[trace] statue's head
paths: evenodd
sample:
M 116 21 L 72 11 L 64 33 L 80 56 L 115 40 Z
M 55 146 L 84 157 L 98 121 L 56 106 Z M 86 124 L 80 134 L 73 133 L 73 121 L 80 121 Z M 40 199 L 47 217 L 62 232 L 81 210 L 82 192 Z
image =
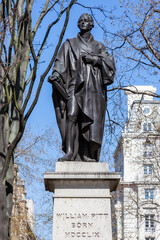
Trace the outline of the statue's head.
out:
M 93 19 L 91 15 L 87 13 L 85 13 L 81 15 L 78 21 L 78 26 L 81 32 L 85 32 L 90 30 L 94 27 L 94 23 Z

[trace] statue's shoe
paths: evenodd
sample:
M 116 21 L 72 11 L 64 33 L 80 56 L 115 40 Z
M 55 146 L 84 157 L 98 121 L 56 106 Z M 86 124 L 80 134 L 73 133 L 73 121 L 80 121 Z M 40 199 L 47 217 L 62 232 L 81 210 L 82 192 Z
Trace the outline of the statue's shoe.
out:
M 72 159 L 73 155 L 74 154 L 67 154 L 62 157 L 57 160 L 61 162 L 66 161 L 74 161 L 73 157 Z
M 84 161 L 87 162 L 97 162 L 96 159 L 94 159 L 84 156 Z

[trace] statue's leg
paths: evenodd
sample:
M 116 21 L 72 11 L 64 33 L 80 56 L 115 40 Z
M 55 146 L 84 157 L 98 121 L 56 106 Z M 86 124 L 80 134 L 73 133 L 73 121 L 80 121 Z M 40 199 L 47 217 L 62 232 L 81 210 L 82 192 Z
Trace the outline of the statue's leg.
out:
M 90 144 L 90 154 L 92 161 L 98 162 L 97 161 L 99 160 L 97 159 L 98 155 L 97 157 L 98 151 L 97 153 L 98 149 L 98 146 L 100 146 L 96 143 L 92 142 Z
M 98 150 L 97 146 L 98 147 L 97 143 L 94 143 L 93 141 L 91 142 L 87 142 L 86 147 L 87 145 L 88 150 L 87 148 L 88 151 L 86 152 L 85 150 L 84 157 L 84 161 L 89 162 L 96 162 L 98 161 L 98 157 L 97 152 L 98 154 Z
M 68 101 L 67 104 L 67 117 L 66 134 L 66 153 L 63 157 L 58 160 L 61 161 L 73 161 L 74 148 L 74 144 L 76 135 L 76 125 L 78 113 L 79 110 L 78 105 L 76 101 L 74 94 Z

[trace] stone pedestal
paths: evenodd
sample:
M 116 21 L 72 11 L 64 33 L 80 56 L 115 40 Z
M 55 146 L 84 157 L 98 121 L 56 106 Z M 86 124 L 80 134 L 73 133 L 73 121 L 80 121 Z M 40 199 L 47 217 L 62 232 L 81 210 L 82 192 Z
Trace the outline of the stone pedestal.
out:
M 111 211 L 110 192 L 116 189 L 120 178 L 120 175 L 116 173 L 108 173 L 108 163 L 68 162 L 56 162 L 56 172 L 44 173 L 44 178 L 46 190 L 54 193 L 54 209 L 53 232 L 53 240 L 112 240 Z

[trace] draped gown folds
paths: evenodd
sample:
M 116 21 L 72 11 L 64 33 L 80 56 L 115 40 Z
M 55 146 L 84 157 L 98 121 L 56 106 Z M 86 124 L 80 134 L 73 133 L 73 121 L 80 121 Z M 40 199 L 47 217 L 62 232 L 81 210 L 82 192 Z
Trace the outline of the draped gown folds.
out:
M 101 147 L 104 128 L 105 113 L 107 100 L 106 93 L 106 86 L 114 82 L 115 66 L 113 57 L 107 52 L 105 47 L 102 43 L 95 41 L 92 34 L 88 42 L 84 41 L 78 33 L 77 38 L 67 39 L 63 44 L 57 56 L 53 69 L 52 76 L 60 76 L 61 80 L 59 83 L 63 89 L 70 96 L 74 93 L 79 109 L 76 125 L 76 132 L 74 154 L 74 158 L 78 160 L 85 160 L 85 158 L 90 158 L 90 149 L 95 152 L 94 157 L 98 162 Z M 64 106 L 64 115 L 61 114 L 61 108 L 65 105 L 67 101 L 57 89 L 53 87 L 53 100 L 55 108 L 57 120 L 62 138 L 63 145 L 63 149 L 65 152 L 65 133 L 67 117 L 67 109 Z M 83 61 L 83 55 L 98 56 L 99 61 L 92 64 L 88 64 Z

